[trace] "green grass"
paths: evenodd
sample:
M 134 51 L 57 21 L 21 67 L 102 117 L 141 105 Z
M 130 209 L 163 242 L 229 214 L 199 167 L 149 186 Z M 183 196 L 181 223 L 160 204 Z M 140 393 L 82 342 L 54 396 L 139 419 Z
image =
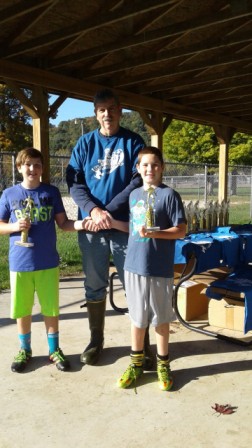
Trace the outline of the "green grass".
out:
M 229 223 L 234 224 L 246 224 L 250 223 L 251 219 L 250 214 L 250 206 L 249 202 L 243 203 L 245 202 L 241 203 L 235 202 L 235 199 L 232 199 L 230 203 L 229 214 Z
M 9 288 L 9 274 L 8 257 L 9 237 L 5 235 L 0 235 L 0 291 Z
M 60 276 L 63 277 L 69 276 L 78 275 L 82 273 L 82 260 L 78 244 L 77 236 L 77 232 L 64 232 L 60 230 L 57 230 L 57 246 L 58 252 L 60 256 Z

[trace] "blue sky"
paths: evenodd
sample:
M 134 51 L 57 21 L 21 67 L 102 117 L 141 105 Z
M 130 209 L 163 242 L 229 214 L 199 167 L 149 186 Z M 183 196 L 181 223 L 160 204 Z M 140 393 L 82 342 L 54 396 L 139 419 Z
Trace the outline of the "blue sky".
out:
M 58 110 L 57 118 L 53 120 L 49 119 L 51 124 L 57 126 L 61 121 L 65 121 L 70 120 L 76 118 L 82 118 L 87 117 L 94 116 L 94 110 L 93 103 L 79 100 L 71 99 L 70 98 L 65 100 Z M 50 99 L 50 104 L 58 97 L 52 95 Z

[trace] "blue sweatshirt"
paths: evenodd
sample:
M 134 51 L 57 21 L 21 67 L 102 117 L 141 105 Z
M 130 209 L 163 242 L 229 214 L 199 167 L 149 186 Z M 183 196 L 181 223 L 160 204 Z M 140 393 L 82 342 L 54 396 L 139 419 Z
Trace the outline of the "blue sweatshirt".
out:
M 98 129 L 81 136 L 73 150 L 66 173 L 67 175 L 67 182 L 71 196 L 79 207 L 79 218 L 81 219 L 90 214 L 91 210 L 97 206 L 103 209 L 106 209 L 117 219 L 128 221 L 128 200 L 130 192 L 141 184 L 141 179 L 137 174 L 136 166 L 138 153 L 141 148 L 145 146 L 143 139 L 137 134 L 127 129 L 120 127 L 118 133 L 112 136 L 103 136 Z

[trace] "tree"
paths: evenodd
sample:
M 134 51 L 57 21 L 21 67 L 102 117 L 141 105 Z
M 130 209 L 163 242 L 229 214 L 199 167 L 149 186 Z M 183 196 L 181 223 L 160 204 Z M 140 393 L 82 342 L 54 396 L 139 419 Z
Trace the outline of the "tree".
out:
M 173 120 L 165 133 L 163 139 L 163 143 L 165 159 L 172 162 L 180 162 L 212 164 L 218 164 L 219 156 L 219 145 L 215 134 L 213 128 L 192 123 Z M 235 133 L 229 145 L 229 165 L 252 165 L 252 154 L 251 150 L 252 146 L 252 136 L 240 133 Z
M 150 145 L 150 135 L 147 130 L 147 128 L 144 122 L 140 116 L 138 112 L 132 111 L 130 112 L 126 112 L 122 113 L 122 117 L 120 121 L 121 126 L 122 126 L 131 130 L 137 133 L 142 137 L 146 144 L 146 145 Z
M 169 161 L 177 162 L 202 163 L 214 164 L 218 163 L 219 147 L 213 130 L 210 126 L 205 126 L 192 123 L 173 120 L 167 129 L 163 137 L 163 144 L 165 159 Z
M 4 85 L 0 84 L 0 121 L 1 125 L 0 134 L 1 151 L 10 151 L 17 152 L 27 146 L 32 146 L 32 127 L 30 123 L 30 116 L 24 109 L 20 103 L 15 97 L 10 89 Z
M 252 165 L 252 136 L 246 135 L 247 134 L 235 133 L 230 145 L 229 152 L 229 163 L 232 165 Z

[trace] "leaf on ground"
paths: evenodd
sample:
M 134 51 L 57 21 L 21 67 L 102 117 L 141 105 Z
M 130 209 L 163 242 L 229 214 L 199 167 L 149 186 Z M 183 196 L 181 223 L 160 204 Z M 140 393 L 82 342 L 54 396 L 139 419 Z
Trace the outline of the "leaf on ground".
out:
M 220 405 L 222 404 L 215 403 L 215 405 L 210 407 L 215 410 L 216 414 L 217 412 L 220 416 L 221 414 L 225 415 L 229 415 L 234 413 L 238 407 L 230 405 L 231 404 Z

